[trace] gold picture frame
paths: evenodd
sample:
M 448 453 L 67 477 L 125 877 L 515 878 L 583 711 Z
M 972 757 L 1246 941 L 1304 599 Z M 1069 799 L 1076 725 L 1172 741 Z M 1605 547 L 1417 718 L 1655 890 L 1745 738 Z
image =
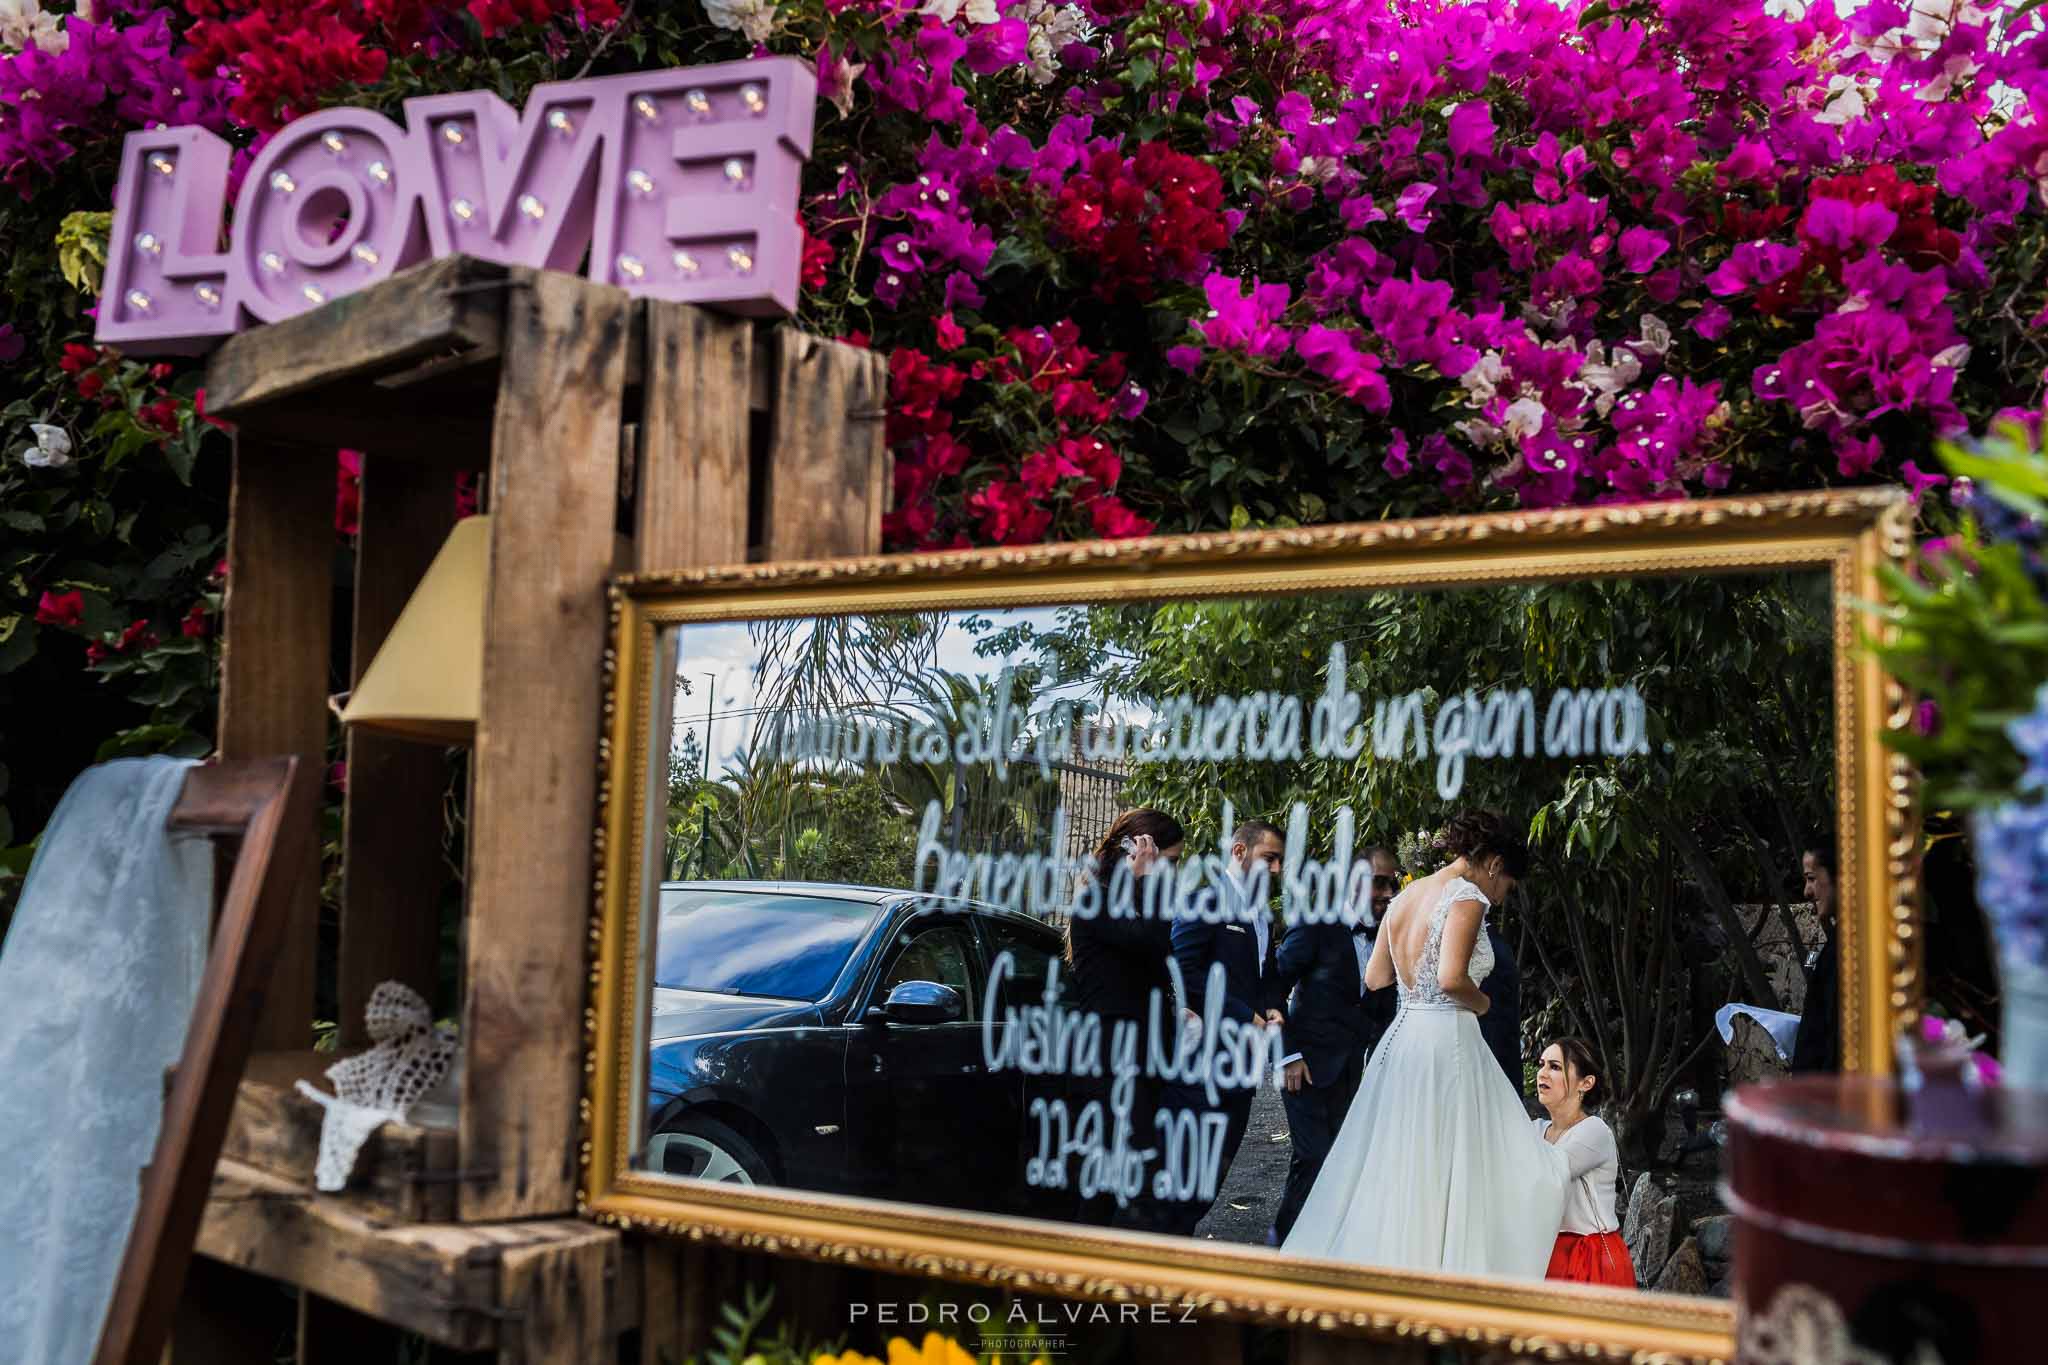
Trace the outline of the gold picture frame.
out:
M 1909 722 L 1908 699 L 1864 648 L 1881 564 L 1903 564 L 1911 544 L 1911 502 L 1900 489 L 1858 489 L 1798 494 L 724 568 L 623 578 L 613 586 L 600 778 L 580 1208 L 599 1221 L 773 1252 L 1056 1295 L 1152 1304 L 1188 1303 L 1205 1313 L 1562 1358 L 1704 1362 L 1733 1358 L 1733 1311 L 1727 1301 L 1350 1267 L 1253 1248 L 812 1193 L 678 1181 L 632 1171 L 637 1020 L 647 996 L 637 949 L 650 862 L 649 763 L 670 738 L 655 679 L 673 672 L 662 629 L 687 623 L 889 610 L 1553 581 L 1689 572 L 1824 569 L 1832 576 L 1839 853 L 1840 931 L 1843 1069 L 1889 1074 L 1893 1037 L 1916 1020 L 1921 997 L 1914 775 L 1880 735 Z

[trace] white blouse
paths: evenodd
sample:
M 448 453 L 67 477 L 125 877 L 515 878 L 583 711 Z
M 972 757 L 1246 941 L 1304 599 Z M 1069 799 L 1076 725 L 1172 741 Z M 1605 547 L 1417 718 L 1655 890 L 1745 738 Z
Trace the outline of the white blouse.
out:
M 1561 1231 L 1583 1235 L 1619 1230 L 1615 1207 L 1619 1170 L 1618 1146 L 1610 1129 L 1598 1116 L 1588 1115 L 1557 1139 L 1556 1145 L 1568 1154 L 1570 1181 Z M 1537 1131 L 1547 1142 L 1551 1122 L 1547 1117 L 1533 1120 Z

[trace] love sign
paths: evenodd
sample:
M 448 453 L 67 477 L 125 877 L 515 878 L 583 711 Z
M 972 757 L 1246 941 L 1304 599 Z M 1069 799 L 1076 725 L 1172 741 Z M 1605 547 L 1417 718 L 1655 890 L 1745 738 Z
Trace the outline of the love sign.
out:
M 575 271 L 648 297 L 710 304 L 757 317 L 794 311 L 803 243 L 797 217 L 800 172 L 811 146 L 816 83 L 811 67 L 787 57 L 540 85 L 521 113 L 487 91 L 409 98 L 404 128 L 374 111 L 340 108 L 310 114 L 284 127 L 255 158 L 235 199 L 231 229 L 221 227 L 232 148 L 201 127 L 164 128 L 130 133 L 125 140 L 96 337 L 136 354 L 200 352 L 251 323 L 276 322 L 373 283 L 424 259 L 458 253 L 502 263 Z

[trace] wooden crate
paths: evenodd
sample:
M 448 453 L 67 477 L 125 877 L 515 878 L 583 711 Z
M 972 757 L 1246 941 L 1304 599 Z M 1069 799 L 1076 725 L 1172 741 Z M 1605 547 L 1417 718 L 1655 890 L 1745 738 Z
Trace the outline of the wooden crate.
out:
M 220 742 L 224 755 L 299 752 L 317 775 L 329 724 L 325 698 L 361 674 L 453 522 L 453 473 L 482 470 L 493 525 L 482 712 L 473 746 L 461 1012 L 464 1065 L 454 1213 L 467 1221 L 557 1215 L 574 1208 L 585 955 L 607 579 L 616 571 L 737 560 L 763 544 L 782 557 L 879 548 L 884 360 L 865 351 L 680 305 L 641 301 L 577 277 L 455 258 L 433 262 L 311 312 L 230 338 L 208 363 L 208 409 L 237 424 Z M 359 1044 L 363 1006 L 376 982 L 394 977 L 430 994 L 437 974 L 444 753 L 435 747 L 356 732 L 349 737 L 338 1008 L 344 1044 Z M 364 450 L 350 678 L 327 675 L 335 447 Z M 291 1053 L 310 1044 L 315 892 L 309 880 L 257 1047 Z M 772 463 L 777 507 L 836 509 L 817 537 L 795 514 L 748 522 Z

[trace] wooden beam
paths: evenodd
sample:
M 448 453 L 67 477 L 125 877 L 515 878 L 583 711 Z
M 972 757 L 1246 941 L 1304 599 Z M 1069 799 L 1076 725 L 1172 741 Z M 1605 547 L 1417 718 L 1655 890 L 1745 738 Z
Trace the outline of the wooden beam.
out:
M 290 901 L 252 1048 L 264 1051 L 285 1051 L 310 1046 L 320 891 L 320 849 L 315 829 L 326 760 L 333 552 L 334 462 L 332 451 L 316 459 L 300 448 L 278 447 L 238 433 L 234 445 L 217 746 L 223 759 L 298 758 L 296 780 L 306 789 L 292 816 L 307 825 L 291 842 L 292 856 L 300 860 L 289 879 Z
M 746 557 L 750 414 L 753 362 L 753 327 L 747 320 L 724 317 L 687 304 L 649 301 L 644 304 L 648 355 L 652 361 L 645 384 L 637 471 L 636 569 L 646 571 L 744 562 Z
M 497 1225 L 394 1225 L 365 1213 L 347 1199 L 325 1197 L 233 1162 L 220 1163 L 197 1246 L 203 1255 L 309 1291 L 350 1309 L 456 1350 L 492 1350 L 509 1339 L 505 1325 L 513 1320 L 503 1297 L 508 1262 L 521 1255 L 526 1280 L 551 1273 L 536 1270 L 532 1256 L 543 1252 L 574 1257 L 617 1244 L 619 1233 L 576 1219 L 533 1220 Z M 581 1275 L 575 1282 L 601 1291 L 603 1285 Z M 627 1318 L 613 1324 L 620 1331 L 635 1325 Z
M 887 362 L 879 353 L 810 336 L 785 326 L 777 331 L 778 365 L 772 412 L 773 432 L 766 470 L 768 519 L 764 540 L 769 560 L 781 561 L 876 553 L 881 549 L 880 518 L 887 494 L 884 421 L 887 386 Z
M 558 1214 L 574 1208 L 586 964 L 607 581 L 612 570 L 624 368 L 632 306 L 624 292 L 555 273 L 520 272 L 525 285 L 508 296 L 490 486 L 493 571 L 487 592 L 482 711 L 474 749 L 463 1034 L 466 1056 L 462 1085 L 460 1218 L 477 1220 Z
M 615 1237 L 568 1247 L 543 1246 L 510 1250 L 503 1257 L 500 1297 L 506 1324 L 499 1355 L 500 1365 L 588 1365 L 613 1355 L 618 1334 L 619 1240 Z
M 425 362 L 446 366 L 446 357 L 459 356 L 469 363 L 482 363 L 496 356 L 508 267 L 456 255 L 428 262 L 307 312 L 229 337 L 207 361 L 206 384 L 209 412 L 239 422 L 265 408 L 349 381 L 370 379 Z
M 208 1194 L 209 1177 L 218 1158 L 264 997 L 286 931 L 313 826 L 312 790 L 298 778 L 299 758 L 242 762 L 228 780 L 239 784 L 247 803 L 241 844 L 178 1064 L 95 1355 L 96 1365 L 154 1365 L 170 1335 Z M 207 818 L 216 818 L 225 801 L 218 777 L 207 791 Z
M 344 807 L 344 852 L 336 1016 L 344 1048 L 366 1045 L 364 1010 L 373 989 L 384 980 L 399 980 L 435 1006 L 439 980 L 442 893 L 448 877 L 443 857 L 443 799 L 449 780 L 447 753 L 437 746 L 351 729 L 346 741 L 348 784 Z M 363 460 L 350 683 L 358 683 L 455 522 L 453 480 L 447 469 L 374 453 Z M 473 454 L 479 469 L 489 460 L 487 450 Z

